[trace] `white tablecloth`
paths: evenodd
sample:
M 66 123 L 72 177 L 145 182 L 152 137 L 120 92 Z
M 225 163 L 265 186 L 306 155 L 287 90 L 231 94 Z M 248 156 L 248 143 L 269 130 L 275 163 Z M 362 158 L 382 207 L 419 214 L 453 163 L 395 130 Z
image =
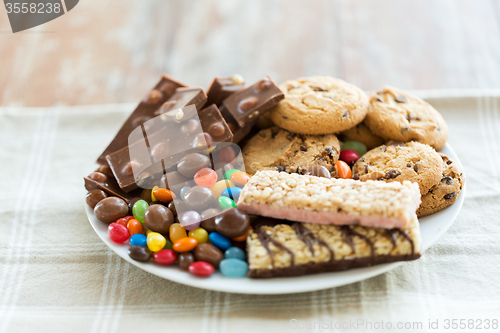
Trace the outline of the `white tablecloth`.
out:
M 444 330 L 447 319 L 500 319 L 500 91 L 428 91 L 417 92 L 442 112 L 450 128 L 450 143 L 461 159 L 467 179 L 467 192 L 463 209 L 449 231 L 417 261 L 409 262 L 390 272 L 352 285 L 309 293 L 272 296 L 256 296 L 221 293 L 192 288 L 158 278 L 130 265 L 107 248 L 95 234 L 87 220 L 83 205 L 85 193 L 82 177 L 94 169 L 93 162 L 109 142 L 134 105 L 112 105 L 44 108 L 0 108 L 0 168 L 2 180 L 0 201 L 0 332 L 288 332 L 360 332 L 386 328 L 389 322 L 393 328 L 402 323 L 404 332 L 429 331 L 429 320 Z

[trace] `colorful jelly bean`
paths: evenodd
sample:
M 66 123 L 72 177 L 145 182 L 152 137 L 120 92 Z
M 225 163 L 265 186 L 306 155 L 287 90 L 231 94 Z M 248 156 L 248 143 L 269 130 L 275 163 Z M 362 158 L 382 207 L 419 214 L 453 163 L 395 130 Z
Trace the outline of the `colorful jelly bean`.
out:
M 345 162 L 350 165 L 352 165 L 359 159 L 359 155 L 356 151 L 352 150 L 342 150 L 340 154 L 339 159 Z
M 223 176 L 223 178 L 227 180 L 231 180 L 231 175 L 236 172 L 240 172 L 240 170 L 236 169 L 232 169 L 227 171 L 226 171 Z
M 188 269 L 190 273 L 202 277 L 209 276 L 214 273 L 215 270 L 213 265 L 203 261 L 198 261 L 190 264 Z
M 115 223 L 111 223 L 108 227 L 108 233 L 111 240 L 117 243 L 122 243 L 129 239 L 130 235 L 130 234 L 127 228 L 121 224 Z
M 244 235 L 237 237 L 231 239 L 237 242 L 242 242 L 246 241 L 248 234 L 251 231 L 249 230 L 253 230 L 252 226 L 250 226 L 246 233 Z
M 130 237 L 130 245 L 133 246 L 142 246 L 147 247 L 147 236 L 142 234 L 135 234 Z
M 189 231 L 188 236 L 193 238 L 197 240 L 199 245 L 207 242 L 208 240 L 208 233 L 204 228 L 200 228 L 200 227 L 193 230 Z
M 221 261 L 219 267 L 222 274 L 227 277 L 234 278 L 242 277 L 246 276 L 246 274 L 248 270 L 248 264 L 244 261 L 234 258 L 228 258 L 230 259 L 225 259 Z
M 147 236 L 147 245 L 149 249 L 153 252 L 157 252 L 163 249 L 166 243 L 166 240 L 164 236 L 158 233 L 154 232 L 150 232 Z
M 129 256 L 134 260 L 142 262 L 148 262 L 151 257 L 151 252 L 148 248 L 141 246 L 131 246 L 128 251 Z
M 183 199 L 185 194 L 191 187 L 187 186 L 183 186 L 185 187 L 182 187 L 179 193 L 180 194 L 180 198 Z
M 357 141 L 347 141 L 343 143 L 341 147 L 341 151 L 344 150 L 353 150 L 357 152 L 360 157 L 364 155 L 367 151 L 367 147 L 362 143 Z
M 174 243 L 178 240 L 182 238 L 187 237 L 187 234 L 185 228 L 179 223 L 174 223 L 170 226 L 169 231 L 170 240 Z
M 183 213 L 179 218 L 180 224 L 188 231 L 196 229 L 200 226 L 201 221 L 201 217 L 199 213 L 195 211 L 190 211 Z
M 153 254 L 153 260 L 157 263 L 161 265 L 170 265 L 174 263 L 177 259 L 177 254 L 173 251 L 168 249 L 164 249 L 160 251 Z
M 334 166 L 335 170 L 338 177 L 340 178 L 347 179 L 351 179 L 352 175 L 352 172 L 350 167 L 346 162 L 339 160 L 334 164 Z
M 223 149 L 222 149 L 219 154 L 219 161 L 225 163 L 232 163 L 236 158 L 236 154 L 233 148 L 231 147 L 227 147 Z
M 142 223 L 139 221 L 133 218 L 132 219 L 128 221 L 127 227 L 131 235 L 140 234 L 146 234 L 146 232 Z
M 176 199 L 176 195 L 171 190 L 163 188 L 157 188 L 152 191 L 152 192 L 155 198 L 159 200 L 159 201 L 166 202 L 166 203 L 170 202 L 174 199 Z
M 244 187 L 251 177 L 250 175 L 246 173 L 241 171 L 236 171 L 238 172 L 233 172 L 230 176 L 231 181 L 237 186 L 240 187 Z
M 218 198 L 218 203 L 222 210 L 233 207 L 236 207 L 236 205 L 234 201 L 228 197 L 224 196 L 222 196 Z
M 160 187 L 158 186 L 154 186 L 152 190 L 151 191 L 151 198 L 152 202 L 158 201 L 158 200 L 154 195 L 154 191 Z
M 207 168 L 203 168 L 197 172 L 194 176 L 194 180 L 197 185 L 208 187 L 212 187 L 217 182 L 217 178 L 218 178 L 217 174 L 213 169 Z
M 238 187 L 231 187 L 225 189 L 221 192 L 221 196 L 223 196 L 231 198 L 232 200 L 236 202 L 238 200 L 241 193 L 242 189 Z
M 246 260 L 245 252 L 241 249 L 237 247 L 230 247 L 230 248 L 226 250 L 224 255 L 225 257 L 225 259 L 232 259 L 230 258 L 238 259 L 244 261 Z
M 190 237 L 185 237 L 176 241 L 173 245 L 173 250 L 177 252 L 188 252 L 192 250 L 198 245 L 198 241 L 194 238 Z
M 164 249 L 174 250 L 173 249 L 173 242 L 171 240 L 167 239 L 166 238 L 166 243 L 164 247 Z
M 211 243 L 220 249 L 225 251 L 231 247 L 231 243 L 229 239 L 217 232 L 213 232 L 209 234 L 209 239 Z
M 228 180 L 220 180 L 222 181 L 218 181 L 214 186 L 213 185 L 210 189 L 216 199 L 220 197 L 223 190 L 229 187 L 233 187 L 235 186 L 233 182 Z
M 133 206 L 132 211 L 134 218 L 141 222 L 142 223 L 144 223 L 144 215 L 149 205 L 145 200 L 138 200 Z
M 121 218 L 117 220 L 116 219 L 116 223 L 120 224 L 126 227 L 127 227 L 128 223 L 131 219 L 135 219 L 134 218 L 133 216 L 127 216 L 122 218 Z

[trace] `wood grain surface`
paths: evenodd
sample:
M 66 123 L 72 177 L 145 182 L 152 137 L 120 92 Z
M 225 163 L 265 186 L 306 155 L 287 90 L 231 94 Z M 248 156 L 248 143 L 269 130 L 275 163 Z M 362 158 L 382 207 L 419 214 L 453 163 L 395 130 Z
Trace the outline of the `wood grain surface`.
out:
M 60 18 L 24 32 L 12 34 L 4 6 L 0 10 L 0 105 L 43 106 L 135 102 L 155 83 L 161 73 L 167 73 L 188 84 L 206 86 L 213 77 L 240 73 L 250 82 L 268 74 L 278 82 L 300 76 L 317 74 L 340 77 L 368 91 L 389 84 L 408 89 L 483 88 L 500 88 L 500 3 L 492 0 L 337 0 L 113 0 L 82 0 L 75 8 Z

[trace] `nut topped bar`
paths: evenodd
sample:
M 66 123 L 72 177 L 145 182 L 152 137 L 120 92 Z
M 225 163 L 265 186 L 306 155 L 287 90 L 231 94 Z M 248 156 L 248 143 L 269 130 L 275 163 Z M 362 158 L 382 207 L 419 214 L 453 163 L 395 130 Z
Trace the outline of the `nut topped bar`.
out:
M 342 225 L 357 224 L 363 226 L 383 228 L 404 228 L 409 226 L 420 203 L 420 193 L 418 185 L 410 182 L 396 183 L 388 183 L 372 181 L 360 182 L 349 179 L 331 179 L 312 176 L 265 170 L 256 173 L 245 186 L 238 201 L 238 209 L 253 214 L 295 221 L 328 224 Z
M 294 276 L 316 273 L 338 271 L 392 262 L 414 260 L 419 258 L 421 246 L 420 231 L 417 218 L 414 213 L 408 228 L 398 229 L 367 228 L 356 225 L 345 226 L 325 225 L 311 223 L 273 224 L 281 221 L 266 218 L 271 226 L 263 225 L 250 232 L 247 242 L 247 248 L 249 267 L 249 276 L 253 278 L 264 278 Z

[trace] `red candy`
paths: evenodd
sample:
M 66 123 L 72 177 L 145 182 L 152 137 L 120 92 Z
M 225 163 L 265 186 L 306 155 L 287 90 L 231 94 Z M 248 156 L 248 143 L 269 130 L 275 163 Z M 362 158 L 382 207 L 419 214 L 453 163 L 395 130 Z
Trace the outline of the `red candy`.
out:
M 210 264 L 207 262 L 202 261 L 198 261 L 190 264 L 188 268 L 189 272 L 195 275 L 205 277 L 205 276 L 209 276 L 214 273 L 214 266 Z
M 208 168 L 203 168 L 197 172 L 194 176 L 194 180 L 197 185 L 208 187 L 212 187 L 217 181 L 218 176 L 216 172 L 212 169 Z
M 154 252 L 153 258 L 155 262 L 161 265 L 170 265 L 174 263 L 177 259 L 177 254 L 173 251 L 169 249 L 164 249 L 160 251 L 155 253 Z
M 115 223 L 111 223 L 108 227 L 108 233 L 111 240 L 117 243 L 122 243 L 128 240 L 130 236 L 130 234 L 127 228 L 121 224 Z
M 340 157 L 339 155 L 340 160 L 341 160 L 351 165 L 352 165 L 359 159 L 359 155 L 356 151 L 352 150 L 344 150 L 340 152 Z
M 128 216 L 121 218 L 116 221 L 116 223 L 120 224 L 126 227 L 127 227 L 128 223 L 131 219 L 135 219 L 134 218 L 133 216 Z
M 225 163 L 230 163 L 234 162 L 236 158 L 236 154 L 233 148 L 231 147 L 226 147 L 220 151 L 219 157 L 219 161 Z

